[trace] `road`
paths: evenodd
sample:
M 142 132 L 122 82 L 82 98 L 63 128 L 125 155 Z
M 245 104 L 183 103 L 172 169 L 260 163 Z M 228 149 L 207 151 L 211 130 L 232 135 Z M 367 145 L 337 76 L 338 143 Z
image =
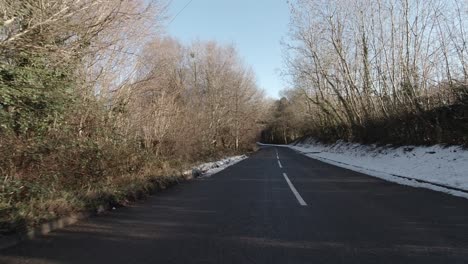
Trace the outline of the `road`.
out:
M 187 182 L 160 193 L 141 203 L 117 210 L 101 217 L 97 217 L 41 238 L 25 242 L 0 252 L 0 263 L 201 263 L 315 263 L 412 263 L 468 263 L 468 200 L 428 190 L 402 186 L 317 161 L 301 155 L 288 148 L 264 147 L 249 158 L 211 177 Z

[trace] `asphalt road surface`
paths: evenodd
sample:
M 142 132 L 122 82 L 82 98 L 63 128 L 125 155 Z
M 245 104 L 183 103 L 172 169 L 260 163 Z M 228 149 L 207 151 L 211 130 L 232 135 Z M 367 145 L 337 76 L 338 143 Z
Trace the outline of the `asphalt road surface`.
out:
M 309 264 L 324 263 L 425 263 L 468 263 L 468 200 L 428 190 L 402 186 L 313 160 L 286 148 L 265 147 L 247 159 L 209 178 L 200 179 L 181 184 L 154 196 L 142 203 L 126 208 L 119 209 L 102 217 L 97 217 L 41 238 L 25 242 L 0 252 L 0 263 L 178 263 L 182 264 L 195 263 L 305 263 Z

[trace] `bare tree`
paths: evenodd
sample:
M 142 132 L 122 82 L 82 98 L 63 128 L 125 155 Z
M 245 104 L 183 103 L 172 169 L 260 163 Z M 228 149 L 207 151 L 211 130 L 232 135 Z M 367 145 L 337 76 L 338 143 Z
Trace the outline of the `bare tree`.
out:
M 440 1 L 382 0 L 374 1 L 364 0 L 342 1 L 298 0 L 291 4 L 292 19 L 289 43 L 285 43 L 287 68 L 287 73 L 293 81 L 293 85 L 308 102 L 314 106 L 314 116 L 311 126 L 323 132 L 332 127 L 342 137 L 349 139 L 358 138 L 366 133 L 366 127 L 369 123 L 414 113 L 421 114 L 434 108 L 451 105 L 453 94 L 460 94 L 459 86 L 466 86 L 466 38 L 467 14 L 462 0 Z M 428 125 L 431 121 L 421 121 Z

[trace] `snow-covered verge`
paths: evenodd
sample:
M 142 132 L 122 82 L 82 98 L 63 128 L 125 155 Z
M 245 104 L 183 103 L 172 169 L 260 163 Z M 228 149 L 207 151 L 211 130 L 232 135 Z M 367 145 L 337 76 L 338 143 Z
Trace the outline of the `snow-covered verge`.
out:
M 247 158 L 247 156 L 245 155 L 239 155 L 241 156 L 236 156 L 228 157 L 224 159 L 218 161 L 206 163 L 199 165 L 196 167 L 191 170 L 193 171 L 188 171 L 184 172 L 184 175 L 191 175 L 195 178 L 196 177 L 209 177 L 227 168 L 228 167 L 233 165 Z
M 426 147 L 416 146 L 391 147 L 389 146 L 380 147 L 373 145 L 365 145 L 342 142 L 340 141 L 334 144 L 328 145 L 317 142 L 313 139 L 309 139 L 295 145 L 287 146 L 307 156 L 335 165 L 401 184 L 417 187 L 427 188 L 463 197 L 468 198 L 468 150 L 462 148 L 457 146 L 445 147 L 439 145 Z

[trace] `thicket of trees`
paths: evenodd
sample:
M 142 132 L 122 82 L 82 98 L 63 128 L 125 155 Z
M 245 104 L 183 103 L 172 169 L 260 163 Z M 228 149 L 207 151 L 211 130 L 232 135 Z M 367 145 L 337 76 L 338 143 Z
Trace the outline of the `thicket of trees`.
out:
M 292 89 L 286 92 L 282 104 L 288 107 L 276 111 L 294 113 L 296 122 L 285 122 L 275 119 L 279 125 L 272 124 L 267 132 L 280 131 L 279 127 L 284 126 L 286 137 L 276 133 L 276 141 L 284 142 L 287 137 L 293 138 L 303 135 L 311 135 L 326 141 L 341 139 L 368 143 L 413 144 L 433 144 L 437 143 L 468 144 L 468 63 L 468 6 L 466 0 L 357 0 L 347 1 L 297 0 L 291 6 L 292 18 L 290 36 L 290 42 L 285 44 L 288 76 L 292 79 Z
M 159 176 L 175 174 L 189 164 L 235 152 L 250 150 L 258 137 L 260 128 L 258 121 L 264 113 L 262 91 L 258 89 L 253 72 L 242 61 L 233 47 L 221 45 L 214 42 L 197 42 L 187 46 L 161 34 L 167 4 L 161 1 L 129 0 L 115 1 L 73 0 L 0 0 L 0 229 L 11 230 L 13 224 L 24 223 L 29 224 L 94 205 L 100 199 L 122 199 L 130 192 L 146 187 Z
M 182 46 L 173 39 L 165 38 L 151 41 L 144 49 L 144 56 L 137 59 L 137 75 L 134 83 L 118 93 L 115 103 L 127 106 L 130 117 L 124 125 L 131 136 L 141 139 L 144 147 L 150 147 L 163 156 L 175 155 L 189 159 L 197 155 L 213 155 L 227 149 L 234 150 L 245 150 L 251 148 L 257 138 L 260 128 L 258 122 L 262 114 L 263 92 L 257 88 L 254 73 L 242 63 L 233 47 L 220 45 L 214 42 L 197 42 L 187 47 Z

